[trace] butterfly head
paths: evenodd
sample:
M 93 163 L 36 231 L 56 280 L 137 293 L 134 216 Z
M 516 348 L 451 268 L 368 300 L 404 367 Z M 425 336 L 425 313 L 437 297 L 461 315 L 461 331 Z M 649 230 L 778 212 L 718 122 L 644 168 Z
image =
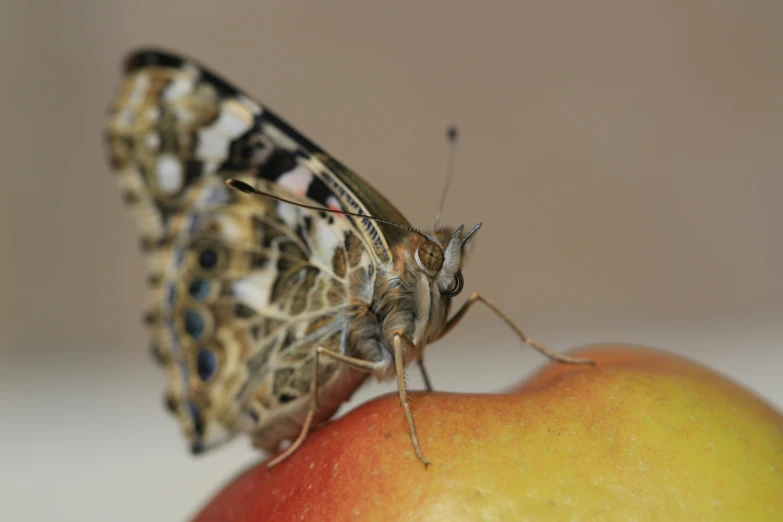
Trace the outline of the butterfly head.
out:
M 413 256 L 417 265 L 425 274 L 431 278 L 440 295 L 444 297 L 454 297 L 462 291 L 464 284 L 462 269 L 472 248 L 476 233 L 482 227 L 480 223 L 464 234 L 464 226 L 460 226 L 455 230 L 444 228 L 438 230 L 417 245 Z

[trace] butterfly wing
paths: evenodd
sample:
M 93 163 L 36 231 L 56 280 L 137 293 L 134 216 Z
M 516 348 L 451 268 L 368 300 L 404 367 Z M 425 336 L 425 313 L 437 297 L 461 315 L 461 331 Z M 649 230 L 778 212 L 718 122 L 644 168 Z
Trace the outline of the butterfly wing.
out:
M 167 399 L 196 451 L 215 446 L 240 432 L 264 429 L 301 407 L 310 383 L 315 345 L 342 352 L 348 323 L 356 310 L 370 305 L 377 267 L 391 262 L 390 250 L 402 237 L 397 229 L 371 220 L 315 211 L 242 193 L 225 187 L 225 178 L 240 179 L 291 200 L 380 217 L 407 224 L 399 212 L 365 182 L 265 108 L 192 60 L 146 49 L 132 55 L 126 63 L 126 76 L 110 112 L 107 136 L 109 157 L 125 198 L 137 217 L 152 297 L 148 317 L 153 333 L 153 348 L 169 375 Z M 365 376 L 340 377 L 342 392 L 330 394 L 321 414 L 330 415 Z M 278 430 L 264 443 L 272 450 L 279 439 L 293 434 L 297 422 L 288 430 Z M 338 381 L 336 367 L 324 365 L 318 382 Z

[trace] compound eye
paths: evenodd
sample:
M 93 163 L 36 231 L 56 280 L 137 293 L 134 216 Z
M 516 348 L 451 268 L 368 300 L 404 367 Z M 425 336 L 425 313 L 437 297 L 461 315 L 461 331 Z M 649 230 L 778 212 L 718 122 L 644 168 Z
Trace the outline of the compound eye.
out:
M 464 284 L 464 280 L 460 270 L 459 269 L 455 275 L 455 282 L 454 286 L 451 290 L 445 291 L 440 291 L 441 295 L 448 297 L 454 297 L 458 295 L 462 291 Z
M 425 241 L 416 249 L 415 258 L 420 267 L 430 275 L 434 275 L 443 266 L 444 260 L 444 254 L 442 249 L 437 243 L 430 241 Z

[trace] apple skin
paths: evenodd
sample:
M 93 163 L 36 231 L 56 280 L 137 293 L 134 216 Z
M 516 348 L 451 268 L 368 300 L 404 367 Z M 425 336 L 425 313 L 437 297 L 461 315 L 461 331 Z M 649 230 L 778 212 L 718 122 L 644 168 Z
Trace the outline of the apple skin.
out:
M 783 521 L 783 416 L 757 396 L 715 372 L 677 356 L 654 349 L 624 345 L 594 345 L 571 352 L 597 361 L 595 368 L 548 364 L 528 381 L 504 394 L 413 393 L 413 410 L 423 450 L 432 463 L 426 471 L 412 450 L 405 418 L 395 394 L 378 398 L 313 431 L 298 453 L 271 470 L 258 463 L 234 479 L 196 515 L 194 522 L 240 521 L 495 521 L 583 520 Z

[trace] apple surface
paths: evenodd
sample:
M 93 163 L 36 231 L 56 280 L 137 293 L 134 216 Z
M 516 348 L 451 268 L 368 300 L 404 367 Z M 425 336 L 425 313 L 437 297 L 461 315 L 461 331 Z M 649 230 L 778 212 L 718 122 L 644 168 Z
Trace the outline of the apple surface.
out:
M 413 452 L 404 415 L 396 395 L 380 397 L 315 430 L 293 456 L 270 470 L 261 462 L 237 476 L 200 510 L 193 522 L 232 521 L 493 521 L 679 520 L 684 521 L 783 521 L 783 415 L 757 396 L 727 378 L 693 362 L 659 350 L 625 345 L 594 345 L 570 353 L 597 361 L 594 367 L 548 364 L 529 380 L 504 394 L 413 393 L 412 407 L 423 451 L 433 465 L 426 469 Z

